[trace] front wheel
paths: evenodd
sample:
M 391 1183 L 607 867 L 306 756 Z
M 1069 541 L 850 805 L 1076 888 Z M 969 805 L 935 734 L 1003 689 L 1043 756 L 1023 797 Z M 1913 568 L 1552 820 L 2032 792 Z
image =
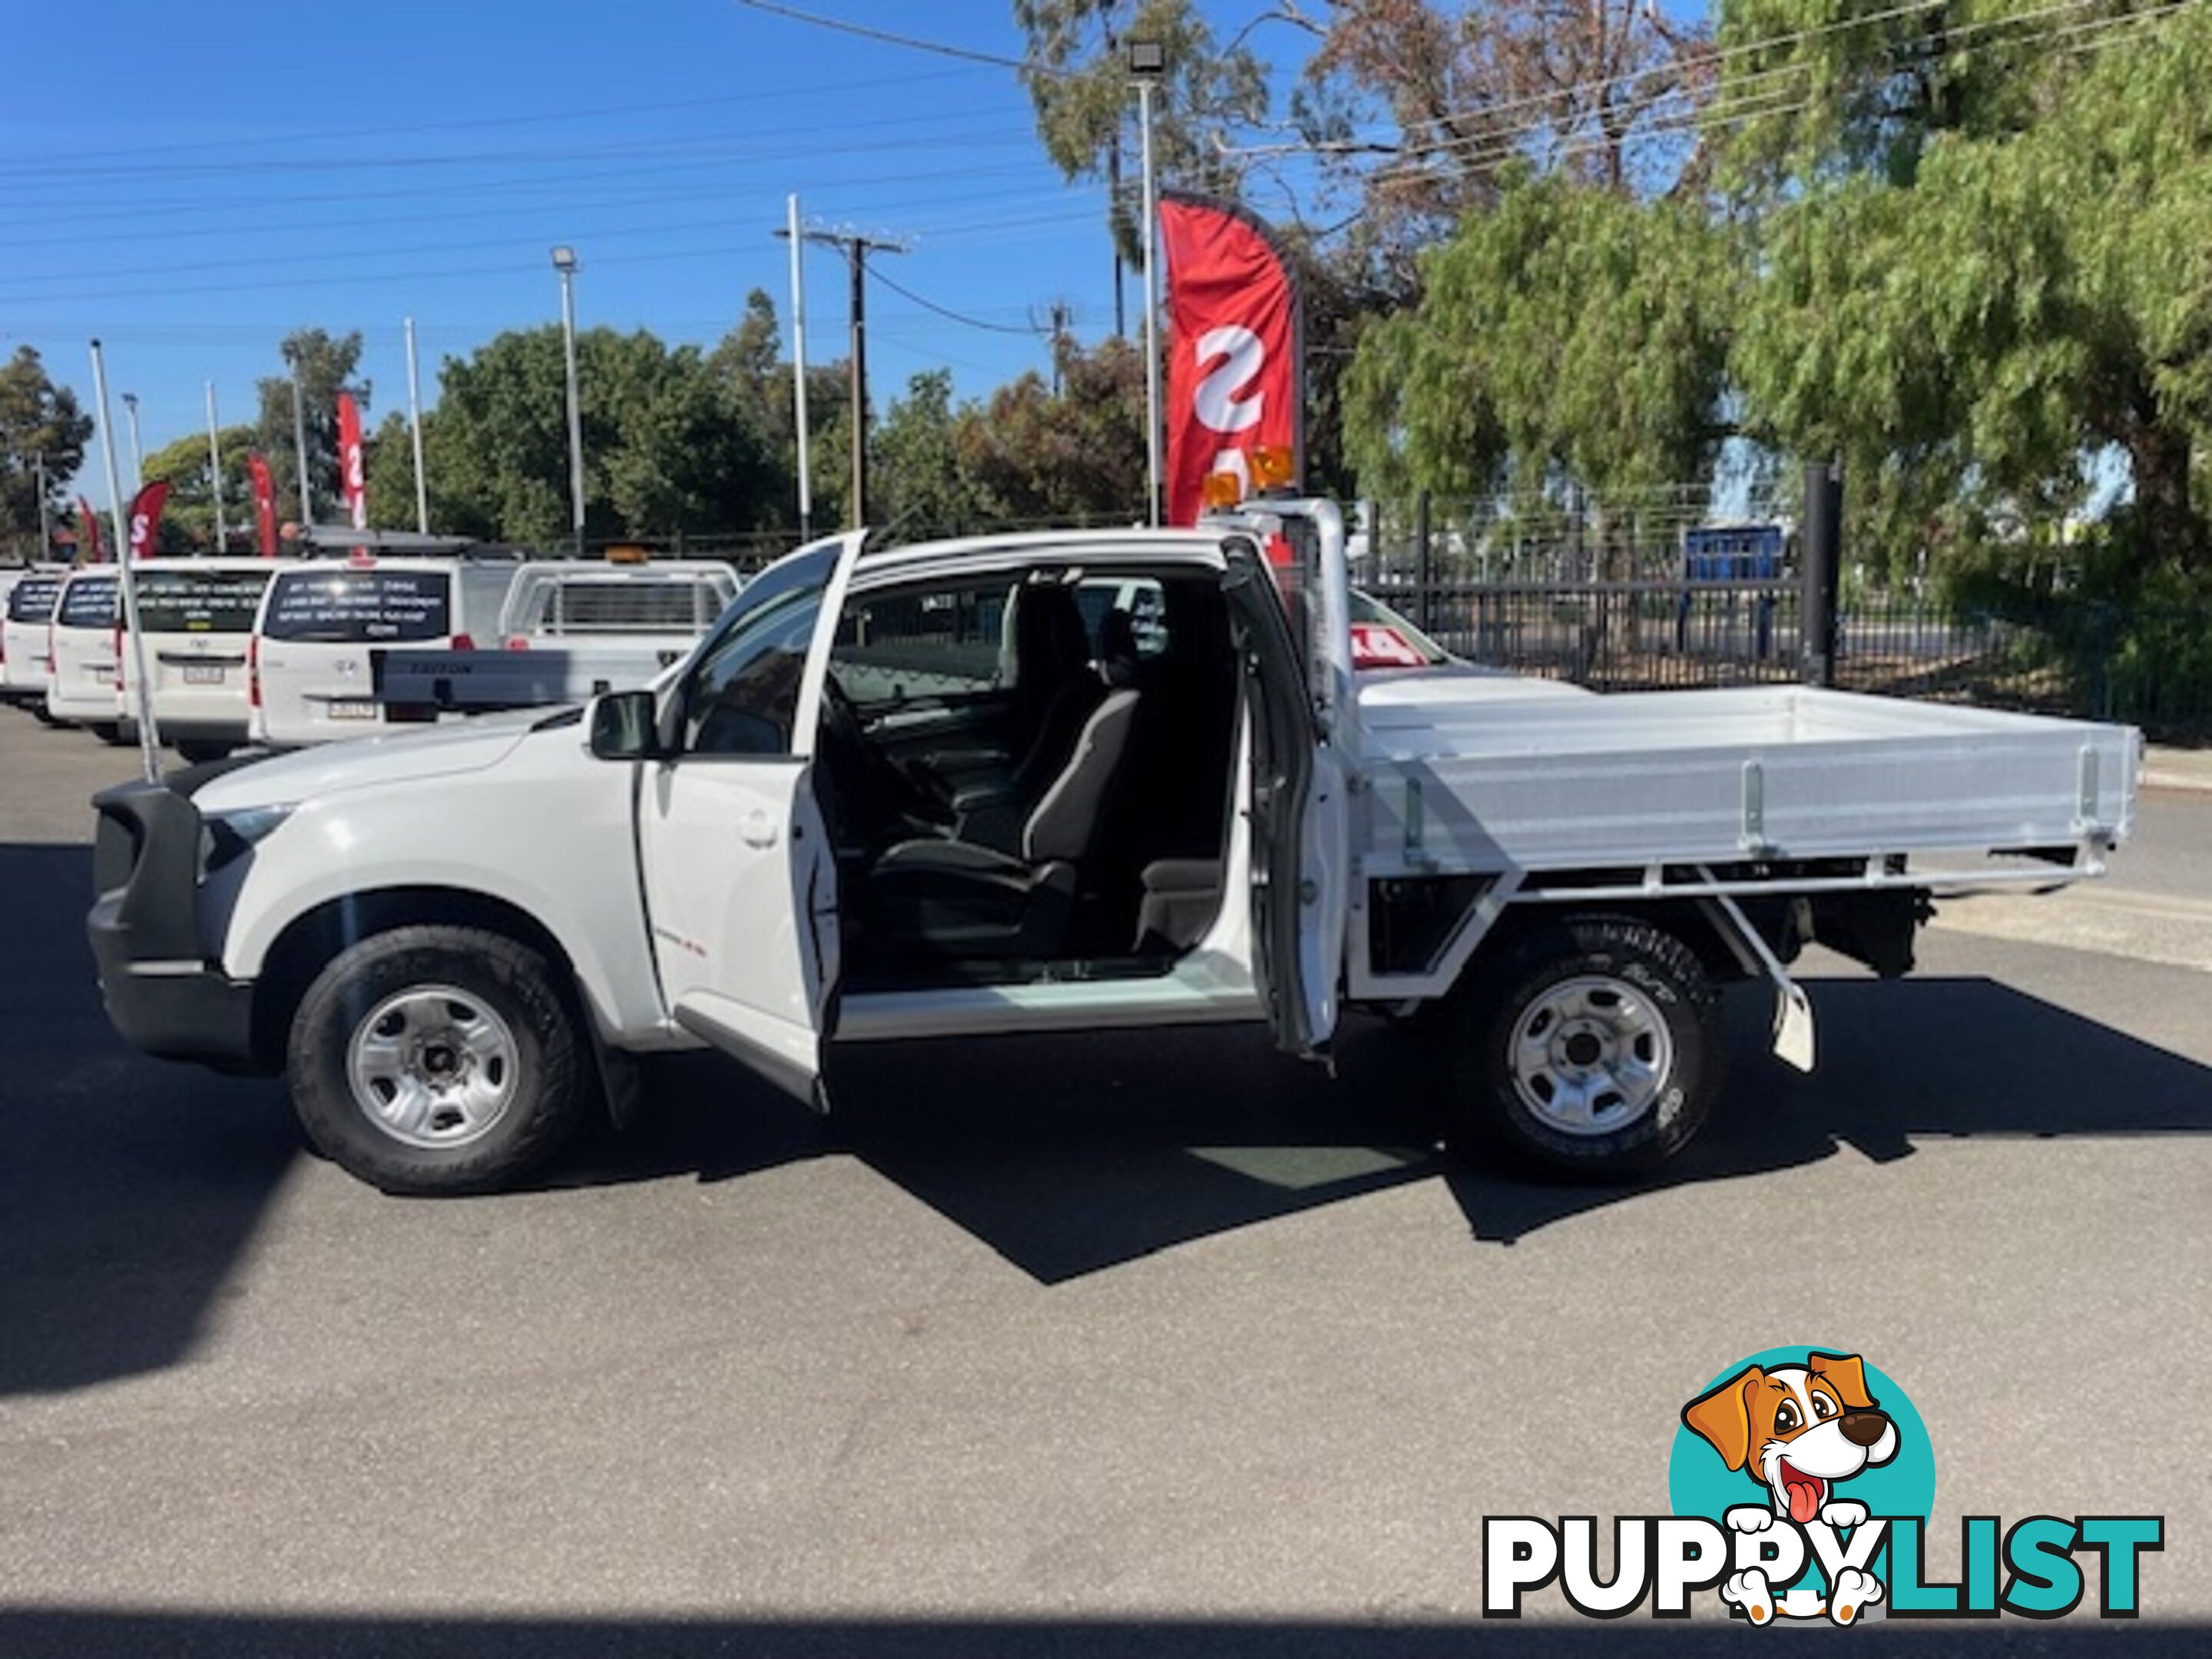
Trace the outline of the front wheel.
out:
M 428 1195 L 489 1190 L 509 1184 L 550 1157 L 569 1137 L 586 1106 L 590 1058 L 559 981 L 542 954 L 504 935 L 471 928 L 419 925 L 362 939 L 331 961 L 308 988 L 292 1023 L 287 1069 L 299 1119 L 315 1147 L 352 1174 L 390 1193 Z
M 1571 914 L 1545 920 L 1512 939 L 1456 993 L 1446 1017 L 1455 1139 L 1485 1142 L 1541 1174 L 1606 1182 L 1644 1174 L 1680 1152 L 1702 1127 L 1725 1083 L 1726 1045 L 1717 990 L 1695 952 L 1673 933 L 1620 915 Z

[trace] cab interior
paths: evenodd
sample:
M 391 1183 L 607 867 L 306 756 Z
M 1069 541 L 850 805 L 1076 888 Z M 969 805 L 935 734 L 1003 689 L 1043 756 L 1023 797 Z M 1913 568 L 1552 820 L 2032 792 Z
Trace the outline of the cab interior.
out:
M 1237 663 L 1218 574 L 1201 567 L 1071 563 L 866 589 L 848 599 L 832 652 L 817 748 L 817 793 L 838 856 L 845 985 L 856 991 L 1161 975 L 1204 936 L 1221 908 L 1239 706 Z

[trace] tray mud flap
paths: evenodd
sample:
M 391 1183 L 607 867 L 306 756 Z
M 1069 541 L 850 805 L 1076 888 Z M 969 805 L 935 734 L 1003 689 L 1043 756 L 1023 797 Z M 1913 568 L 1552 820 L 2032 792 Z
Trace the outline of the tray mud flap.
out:
M 1706 901 L 1726 920 L 1723 931 L 1747 969 L 1757 969 L 1774 985 L 1778 995 L 1771 1046 L 1776 1056 L 1801 1073 L 1811 1073 L 1816 1060 L 1815 1025 L 1809 999 L 1729 895 L 1717 892 Z M 1701 869 L 1699 873 L 1707 881 L 1714 880 L 1711 871 Z

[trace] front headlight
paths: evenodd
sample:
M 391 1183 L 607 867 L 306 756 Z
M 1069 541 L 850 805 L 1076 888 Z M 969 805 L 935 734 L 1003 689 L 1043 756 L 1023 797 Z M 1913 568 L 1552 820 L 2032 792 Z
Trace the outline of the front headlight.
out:
M 245 809 L 209 817 L 205 822 L 204 868 L 209 873 L 219 870 L 241 856 L 279 827 L 295 809 L 289 805 Z

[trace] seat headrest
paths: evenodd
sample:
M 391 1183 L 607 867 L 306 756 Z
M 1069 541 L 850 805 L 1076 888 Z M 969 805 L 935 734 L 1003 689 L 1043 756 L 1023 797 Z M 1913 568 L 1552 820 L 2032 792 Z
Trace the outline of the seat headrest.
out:
M 1128 611 L 1118 608 L 1107 611 L 1100 623 L 1098 668 L 1102 678 L 1109 686 L 1122 687 L 1134 684 L 1139 665 L 1139 653 L 1133 618 Z

